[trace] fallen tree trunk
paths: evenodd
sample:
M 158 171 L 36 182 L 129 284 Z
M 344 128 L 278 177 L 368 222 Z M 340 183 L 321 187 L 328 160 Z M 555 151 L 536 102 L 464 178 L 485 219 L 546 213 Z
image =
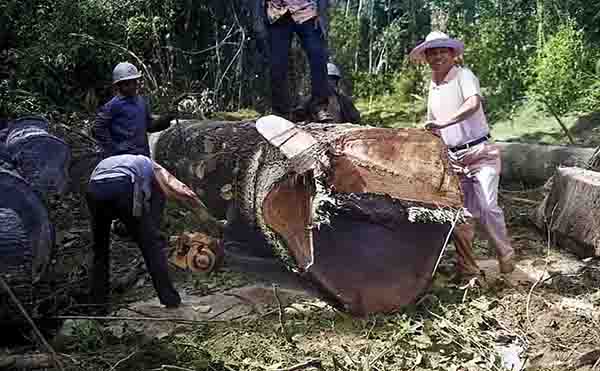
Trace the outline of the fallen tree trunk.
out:
M 549 229 L 554 240 L 561 246 L 571 250 L 581 257 L 600 256 L 600 173 L 573 167 L 567 167 L 556 170 L 551 190 L 537 210 L 535 221 L 537 226 L 546 231 Z
M 585 167 L 591 157 L 594 153 L 594 148 L 590 148 L 570 146 L 556 146 L 520 143 L 496 142 L 502 150 L 502 170 L 501 181 L 506 184 L 511 183 L 520 183 L 529 187 L 534 187 L 542 185 L 551 177 L 559 166 L 574 166 Z
M 71 157 L 70 147 L 62 140 L 53 135 L 48 133 L 49 125 L 43 117 L 24 117 L 13 121 L 9 125 L 6 140 L 6 147 L 19 172 L 31 185 L 37 191 L 44 197 L 51 193 L 61 194 L 66 191 L 68 180 L 68 173 Z
M 319 144 L 302 154 L 316 159 L 316 165 L 302 170 L 282 154 L 281 150 L 267 142 L 256 130 L 254 122 L 208 122 L 186 121 L 162 133 L 156 144 L 155 159 L 192 188 L 215 215 L 227 218 L 235 228 L 229 236 L 234 239 L 253 234 L 273 249 L 276 255 L 290 267 L 319 284 L 334 302 L 356 314 L 392 311 L 410 302 L 429 285 L 432 271 L 456 212 L 463 205 L 457 177 L 448 174 L 445 150 L 439 138 L 418 129 L 384 129 L 351 125 L 308 125 L 303 127 Z

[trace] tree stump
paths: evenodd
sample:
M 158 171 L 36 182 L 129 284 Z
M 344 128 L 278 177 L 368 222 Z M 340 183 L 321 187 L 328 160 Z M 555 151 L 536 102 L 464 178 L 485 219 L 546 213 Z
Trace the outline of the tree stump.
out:
M 440 139 L 421 129 L 384 129 L 352 125 L 329 125 L 313 124 L 301 127 L 319 143 L 298 157 L 316 158 L 315 167 L 305 167 L 305 161 L 293 161 L 285 157 L 280 149 L 266 141 L 257 131 L 254 122 L 210 122 L 186 121 L 163 132 L 156 144 L 156 159 L 180 180 L 192 187 L 216 217 L 227 217 L 229 224 L 236 226 L 228 238 L 251 235 L 258 236 L 252 243 L 263 242 L 291 269 L 317 283 L 332 302 L 358 315 L 392 311 L 410 302 L 429 285 L 432 271 L 454 217 L 462 207 L 462 196 L 457 178 L 449 173 L 445 147 Z
M 502 168 L 501 181 L 504 183 L 520 183 L 530 187 L 534 187 L 542 185 L 551 177 L 559 166 L 573 166 L 584 167 L 588 162 L 594 153 L 594 148 L 590 148 L 570 146 L 556 146 L 520 143 L 497 142 L 502 151 Z
M 552 236 L 559 246 L 569 249 L 581 257 L 600 256 L 600 173 L 573 167 L 566 167 L 557 169 L 551 190 L 537 210 L 535 221 L 537 226 L 545 230 L 549 228 Z

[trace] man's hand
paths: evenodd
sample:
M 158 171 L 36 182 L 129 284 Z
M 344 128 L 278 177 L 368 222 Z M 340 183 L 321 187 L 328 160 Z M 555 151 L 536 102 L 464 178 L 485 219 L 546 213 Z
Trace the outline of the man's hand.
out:
M 444 124 L 438 121 L 434 121 L 430 120 L 425 123 L 425 129 L 429 131 L 433 134 L 437 136 L 441 136 L 441 132 L 442 131 L 440 130 L 450 125 Z

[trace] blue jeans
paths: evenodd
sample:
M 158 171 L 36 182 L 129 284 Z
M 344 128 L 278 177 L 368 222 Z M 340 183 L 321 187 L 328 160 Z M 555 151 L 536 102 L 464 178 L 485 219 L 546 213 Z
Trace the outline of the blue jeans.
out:
M 327 66 L 328 54 L 325 39 L 320 26 L 312 19 L 301 24 L 295 23 L 289 14 L 268 26 L 271 51 L 271 75 L 272 107 L 275 114 L 286 115 L 291 111 L 290 94 L 288 80 L 288 56 L 293 34 L 296 33 L 299 37 L 303 48 L 308 58 L 311 74 L 312 99 L 316 104 L 325 103 L 330 94 L 327 75 Z

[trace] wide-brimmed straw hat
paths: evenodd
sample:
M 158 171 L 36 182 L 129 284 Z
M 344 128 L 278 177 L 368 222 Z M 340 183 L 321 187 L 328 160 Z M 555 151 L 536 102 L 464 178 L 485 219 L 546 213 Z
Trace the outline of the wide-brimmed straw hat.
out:
M 427 35 L 425 41 L 418 45 L 410 52 L 409 56 L 412 61 L 417 62 L 425 62 L 425 50 L 433 48 L 449 48 L 454 49 L 457 56 L 463 54 L 464 50 L 464 44 L 462 41 L 451 38 L 446 34 L 442 32 L 438 31 L 433 31 Z

